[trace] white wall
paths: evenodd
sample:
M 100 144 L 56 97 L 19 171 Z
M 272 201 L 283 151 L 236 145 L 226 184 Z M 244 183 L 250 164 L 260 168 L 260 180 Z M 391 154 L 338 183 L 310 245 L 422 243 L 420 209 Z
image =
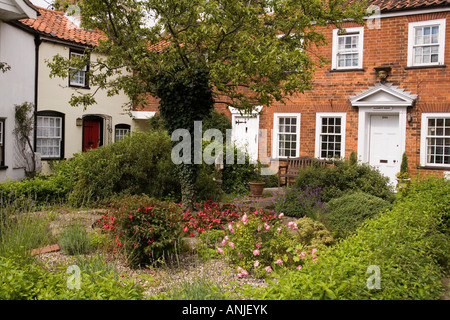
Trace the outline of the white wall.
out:
M 0 183 L 8 179 L 17 180 L 24 177 L 24 168 L 20 168 L 21 164 L 20 158 L 16 155 L 15 148 L 16 144 L 12 133 L 15 124 L 14 115 L 14 105 L 26 102 L 34 103 L 35 53 L 34 37 L 27 33 L 0 21 L 0 61 L 8 63 L 11 69 L 5 73 L 0 73 L 0 118 L 5 119 L 5 165 L 9 168 L 5 170 L 0 170 Z

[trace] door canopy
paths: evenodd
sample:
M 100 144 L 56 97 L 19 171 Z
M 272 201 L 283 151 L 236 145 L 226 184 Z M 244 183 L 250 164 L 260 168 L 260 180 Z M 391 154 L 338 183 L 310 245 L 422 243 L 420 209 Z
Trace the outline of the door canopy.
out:
M 355 95 L 350 97 L 350 101 L 352 106 L 359 107 L 363 106 L 380 107 L 394 107 L 398 106 L 405 107 L 413 106 L 413 105 L 417 99 L 417 95 L 411 93 L 399 88 L 398 86 L 395 86 L 390 83 L 383 84 L 378 82 L 375 86 L 369 88 Z

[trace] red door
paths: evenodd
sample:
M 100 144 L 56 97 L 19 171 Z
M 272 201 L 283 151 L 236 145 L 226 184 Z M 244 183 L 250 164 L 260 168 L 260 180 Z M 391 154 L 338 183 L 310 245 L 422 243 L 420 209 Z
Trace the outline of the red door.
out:
M 90 149 L 95 149 L 99 146 L 100 134 L 100 121 L 92 120 L 84 120 L 83 125 L 83 151 L 87 151 Z

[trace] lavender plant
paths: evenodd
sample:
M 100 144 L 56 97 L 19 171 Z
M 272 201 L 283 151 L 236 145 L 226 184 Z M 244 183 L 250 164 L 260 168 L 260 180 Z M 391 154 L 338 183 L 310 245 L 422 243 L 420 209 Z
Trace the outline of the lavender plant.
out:
M 300 218 L 306 216 L 316 220 L 321 220 L 322 215 L 326 212 L 325 204 L 320 199 L 321 187 L 313 188 L 307 185 L 304 189 L 296 187 L 278 192 L 273 192 L 274 198 L 273 200 L 275 213 L 283 213 L 287 216 L 296 217 Z

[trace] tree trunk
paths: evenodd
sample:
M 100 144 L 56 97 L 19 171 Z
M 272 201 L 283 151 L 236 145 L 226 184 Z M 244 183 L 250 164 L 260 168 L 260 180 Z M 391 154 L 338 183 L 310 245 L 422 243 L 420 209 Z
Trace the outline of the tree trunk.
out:
M 177 164 L 178 173 L 181 183 L 181 190 L 183 210 L 185 211 L 188 210 L 191 212 L 194 210 L 196 201 L 196 182 L 198 171 L 198 165 L 192 164 Z

